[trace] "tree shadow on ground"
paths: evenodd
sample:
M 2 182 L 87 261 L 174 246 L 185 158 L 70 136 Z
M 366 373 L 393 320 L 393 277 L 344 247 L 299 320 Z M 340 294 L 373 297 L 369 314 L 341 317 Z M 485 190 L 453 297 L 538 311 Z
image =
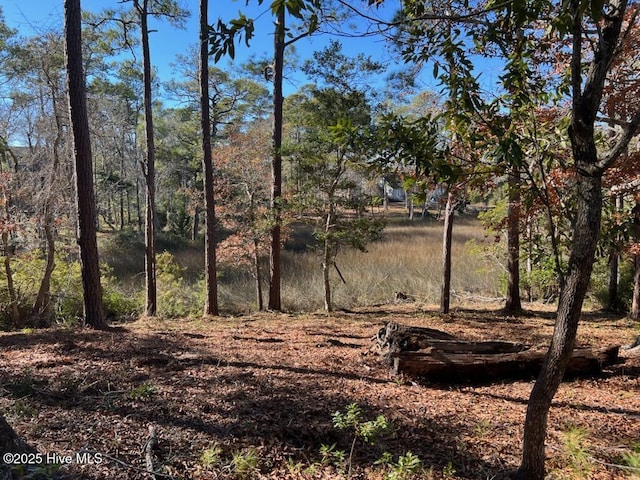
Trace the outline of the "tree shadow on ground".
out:
M 27 335 L 18 334 L 0 338 L 0 345 L 18 350 L 38 345 L 48 360 L 27 371 L 0 370 L 0 383 L 8 400 L 27 402 L 38 420 L 36 429 L 31 420 L 30 442 L 39 445 L 39 435 L 45 434 L 47 449 L 55 442 L 49 433 L 62 428 L 65 448 L 77 451 L 86 444 L 95 450 L 117 455 L 127 463 L 142 465 L 139 451 L 133 446 L 143 444 L 147 425 L 156 425 L 165 449 L 172 453 L 166 461 L 175 471 L 188 476 L 207 445 L 218 441 L 229 453 L 251 446 L 259 446 L 269 458 L 264 464 L 284 463 L 289 456 L 296 462 L 319 462 L 321 445 L 336 444 L 336 448 L 349 451 L 353 435 L 335 430 L 330 415 L 352 403 L 361 404 L 364 419 L 374 419 L 379 413 L 393 414 L 384 403 L 348 393 L 354 385 L 370 385 L 371 390 L 391 383 L 381 376 L 350 373 L 338 364 L 333 368 L 226 358 L 212 353 L 196 339 L 180 334 L 153 334 L 137 335 L 122 330 L 117 337 L 105 332 L 63 332 L 50 331 Z M 371 446 L 358 445 L 353 465 L 362 471 L 387 451 L 397 456 L 410 451 L 420 457 L 428 467 L 456 470 L 458 477 L 473 479 L 502 475 L 503 466 L 498 460 L 488 461 L 461 445 L 460 437 L 469 428 L 453 416 L 407 418 L 395 415 L 393 422 L 394 434 Z M 123 471 L 113 464 L 109 468 L 113 478 L 137 478 L 135 473 Z M 104 478 L 104 474 L 83 471 L 83 478 Z M 328 346 L 327 351 L 341 347 Z

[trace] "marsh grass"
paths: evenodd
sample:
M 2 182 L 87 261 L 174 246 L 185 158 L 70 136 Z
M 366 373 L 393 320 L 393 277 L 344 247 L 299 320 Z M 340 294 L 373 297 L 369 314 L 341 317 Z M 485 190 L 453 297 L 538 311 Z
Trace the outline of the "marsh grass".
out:
M 334 305 L 338 308 L 348 308 L 392 302 L 396 292 L 403 292 L 416 301 L 427 304 L 438 303 L 440 295 L 442 268 L 442 222 L 431 219 L 412 221 L 391 217 L 380 241 L 369 244 L 367 253 L 351 249 L 341 249 L 336 259 L 337 266 L 346 283 L 342 282 L 337 270 L 331 272 Z M 476 218 L 465 215 L 455 218 L 452 249 L 453 265 L 452 279 L 453 305 L 459 296 L 474 295 L 488 297 L 502 296 L 503 274 L 498 265 L 483 257 L 467 244 L 471 239 L 482 240 L 485 236 L 482 226 Z M 283 307 L 289 311 L 314 311 L 322 308 L 323 298 L 320 253 L 314 249 L 311 236 L 304 232 L 283 252 L 283 272 L 282 289 Z M 219 279 L 219 298 L 223 311 L 244 312 L 256 309 L 254 278 L 246 271 L 227 269 L 221 272 Z M 169 251 L 185 273 L 185 285 L 200 290 L 203 286 L 201 279 L 204 262 L 201 247 L 191 242 L 182 242 L 175 245 L 165 242 L 163 250 Z M 117 242 L 118 249 L 106 258 L 118 258 L 113 268 L 119 278 L 141 289 L 144 278 L 141 259 L 144 253 L 136 242 L 128 248 Z M 268 275 L 268 269 L 265 264 L 263 271 Z M 264 290 L 266 296 L 269 290 L 266 284 Z
M 384 232 L 382 239 L 369 245 L 367 252 L 345 249 L 339 252 L 336 263 L 346 282 L 342 282 L 336 270 L 332 272 L 334 304 L 339 308 L 345 308 L 385 303 L 393 300 L 396 292 L 402 292 L 421 303 L 438 303 L 440 294 L 442 269 L 442 223 L 432 220 L 411 222 L 396 220 L 389 223 Z M 460 217 L 454 227 L 452 250 L 453 265 L 452 288 L 457 295 L 475 295 L 491 297 L 501 296 L 502 273 L 498 266 L 476 253 L 466 243 L 472 239 L 480 240 L 484 238 L 484 232 L 479 222 L 474 218 Z M 288 310 L 313 310 L 321 308 L 323 295 L 319 254 L 311 250 L 301 253 L 285 252 L 283 284 L 283 300 Z

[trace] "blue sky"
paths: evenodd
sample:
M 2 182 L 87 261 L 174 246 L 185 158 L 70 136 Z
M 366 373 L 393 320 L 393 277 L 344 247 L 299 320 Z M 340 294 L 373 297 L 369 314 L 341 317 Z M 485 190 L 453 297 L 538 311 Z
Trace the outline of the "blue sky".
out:
M 150 28 L 158 31 L 150 35 L 152 63 L 158 71 L 161 80 L 165 81 L 175 77 L 171 64 L 175 62 L 176 55 L 186 52 L 189 47 L 197 44 L 198 30 L 198 0 L 178 0 L 181 5 L 192 12 L 184 30 L 174 28 L 169 23 L 150 20 Z M 210 0 L 209 23 L 215 23 L 219 17 L 226 21 L 236 17 L 239 11 L 244 12 L 248 17 L 257 18 L 255 35 L 249 48 L 242 44 L 237 47 L 236 56 L 236 63 L 240 64 L 251 56 L 272 58 L 272 44 L 273 18 L 269 10 L 270 1 L 266 0 L 259 7 L 256 0 L 249 0 L 250 5 L 247 7 L 244 0 Z M 26 36 L 45 31 L 62 29 L 64 0 L 0 0 L 7 24 Z M 383 38 L 376 36 L 365 38 L 339 38 L 343 45 L 344 52 L 349 55 L 364 53 L 384 63 L 389 64 L 392 70 L 402 69 L 403 64 L 390 50 Z M 325 34 L 317 34 L 295 43 L 296 53 L 300 59 L 310 58 L 313 52 L 326 46 L 331 39 L 336 37 Z M 98 12 L 106 8 L 114 8 L 119 6 L 120 0 L 81 0 L 83 9 Z M 292 93 L 306 82 L 300 73 L 289 72 L 285 81 L 285 94 Z M 432 78 L 431 69 L 427 68 L 420 78 L 418 90 L 438 90 L 437 82 Z M 483 82 L 488 85 L 494 84 L 499 73 L 498 68 L 488 63 L 483 66 Z M 387 0 L 384 9 L 370 13 L 390 20 L 398 6 L 398 0 Z M 362 31 L 367 28 L 366 21 L 353 20 L 354 27 Z M 222 60 L 218 66 L 224 68 L 229 60 Z
M 166 22 L 150 21 L 150 28 L 158 31 L 150 35 L 152 64 L 158 69 L 161 80 L 168 80 L 174 75 L 171 66 L 177 54 L 185 53 L 189 46 L 196 45 L 198 33 L 198 0 L 181 0 L 181 4 L 192 13 L 184 30 L 176 29 Z M 272 54 L 272 40 L 273 18 L 270 13 L 268 0 L 261 6 L 257 6 L 257 1 L 250 2 L 253 6 L 246 7 L 244 1 L 220 0 L 210 2 L 209 23 L 215 23 L 219 17 L 226 21 L 236 17 L 239 11 L 243 11 L 247 16 L 257 18 L 255 35 L 248 49 L 242 42 L 237 48 L 236 63 L 241 63 L 251 55 L 270 58 Z M 61 29 L 63 22 L 63 0 L 1 0 L 6 23 L 26 37 L 39 32 Z M 387 49 L 384 39 L 377 37 L 368 38 L 341 38 L 345 52 L 349 55 L 365 53 L 396 68 L 402 63 Z M 332 37 L 326 34 L 319 34 L 295 43 L 296 53 L 300 59 L 309 58 L 314 50 L 319 50 L 327 44 Z M 118 0 L 82 0 L 82 9 L 98 12 L 106 8 L 118 7 Z M 290 92 L 294 91 L 304 83 L 304 78 L 292 75 L 284 88 Z M 392 13 L 394 7 L 390 5 L 385 14 L 389 17 Z M 219 63 L 224 67 L 227 60 L 223 60 Z

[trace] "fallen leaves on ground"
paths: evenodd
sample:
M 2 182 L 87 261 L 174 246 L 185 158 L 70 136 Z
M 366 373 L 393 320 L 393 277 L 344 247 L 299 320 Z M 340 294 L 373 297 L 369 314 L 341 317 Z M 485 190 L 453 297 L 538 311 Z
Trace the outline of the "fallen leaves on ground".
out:
M 146 319 L 105 332 L 60 329 L 0 335 L 0 405 L 12 427 L 41 452 L 75 456 L 79 452 L 90 452 L 83 463 L 66 466 L 57 473 L 71 478 L 110 479 L 146 479 L 145 448 L 150 426 L 154 426 L 160 445 L 153 458 L 156 478 L 213 479 L 226 478 L 313 479 L 346 477 L 346 465 L 321 455 L 322 445 L 349 453 L 354 436 L 333 427 L 332 414 L 352 403 L 360 405 L 365 421 L 383 415 L 392 423 L 392 430 L 371 446 L 357 441 L 353 453 L 351 479 L 381 479 L 388 469 L 374 463 L 387 451 L 396 459 L 409 451 L 421 458 L 424 469 L 419 478 L 501 478 L 518 466 L 526 404 L 534 380 L 507 381 L 481 385 L 442 385 L 392 375 L 371 350 L 371 340 L 384 321 L 436 328 L 466 339 L 520 341 L 533 345 L 547 344 L 553 330 L 553 314 L 542 311 L 514 318 L 493 310 L 458 310 L 446 316 L 416 305 L 388 305 L 347 313 L 302 315 L 266 314 L 198 320 L 172 320 Z M 548 468 L 553 478 L 571 478 L 577 474 L 596 479 L 626 478 L 630 471 L 619 468 L 623 454 L 640 441 L 640 358 L 632 355 L 597 378 L 576 379 L 563 383 L 554 401 L 549 420 Z M 579 334 L 579 344 L 592 347 L 629 343 L 638 335 L 637 326 L 625 319 L 595 314 L 584 315 Z M 566 437 L 577 430 L 582 432 L 577 450 L 586 453 L 586 465 L 574 460 Z

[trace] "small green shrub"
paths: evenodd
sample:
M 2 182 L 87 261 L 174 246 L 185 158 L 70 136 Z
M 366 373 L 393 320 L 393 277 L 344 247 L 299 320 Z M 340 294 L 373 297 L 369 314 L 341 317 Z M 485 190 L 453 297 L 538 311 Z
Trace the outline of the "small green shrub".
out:
M 177 264 L 171 253 L 165 251 L 157 256 L 158 309 L 158 313 L 163 316 L 176 318 L 202 315 L 202 310 L 204 303 L 204 282 L 198 282 L 194 285 L 187 282 L 184 278 L 185 270 Z
M 631 474 L 640 478 L 640 443 L 636 443 L 632 448 L 631 451 L 624 452 L 622 456 L 623 464 L 629 469 Z
M 151 383 L 145 382 L 140 385 L 131 389 L 129 393 L 129 397 L 135 400 L 145 399 L 150 397 L 154 395 L 157 391 L 157 387 Z
M 213 443 L 203 451 L 200 457 L 200 464 L 206 468 L 210 468 L 215 466 L 221 463 L 222 459 L 222 449 L 217 443 Z
M 255 478 L 255 476 L 258 471 L 259 463 L 260 459 L 257 450 L 252 447 L 233 454 L 232 463 L 232 470 L 236 478 L 243 480 L 251 478 Z
M 573 478 L 583 478 L 587 477 L 591 469 L 591 457 L 586 448 L 586 443 L 588 436 L 588 432 L 582 427 L 571 426 L 564 434 L 562 445 L 562 450 L 563 458 L 568 467 L 572 470 Z

